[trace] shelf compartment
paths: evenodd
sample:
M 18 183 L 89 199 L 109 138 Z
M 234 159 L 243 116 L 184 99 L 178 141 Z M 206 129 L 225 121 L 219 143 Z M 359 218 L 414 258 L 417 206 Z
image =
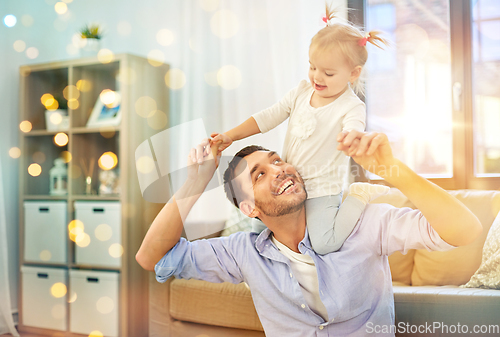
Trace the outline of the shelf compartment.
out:
M 102 154 L 106 152 L 113 152 L 118 158 L 118 164 L 112 169 L 119 173 L 120 160 L 119 155 L 119 133 L 117 133 L 111 138 L 105 138 L 99 133 L 87 133 L 83 134 L 73 134 L 73 141 L 71 146 L 72 158 L 70 165 L 70 171 L 69 178 L 71 186 L 71 195 L 86 196 L 92 199 L 96 198 L 100 200 L 110 197 L 119 198 L 119 195 L 99 195 L 99 174 L 102 169 L 98 166 L 98 161 Z M 89 171 L 91 159 L 93 159 L 94 163 L 91 178 L 92 182 L 91 187 L 94 194 L 86 194 L 86 176 L 85 172 Z
M 31 197 L 38 196 L 36 195 L 45 197 L 50 196 L 50 170 L 54 165 L 54 160 L 60 157 L 62 152 L 67 150 L 67 145 L 61 147 L 56 145 L 53 140 L 54 136 L 48 136 L 28 137 L 25 138 L 25 151 L 24 168 L 22 166 L 23 174 L 26 174 L 26 182 L 24 194 Z M 28 175 L 28 167 L 35 162 L 41 166 L 41 173 L 37 176 Z M 59 198 L 66 198 L 66 196 L 53 196 Z
M 96 64 L 80 66 L 75 66 L 73 69 L 73 78 L 75 83 L 71 83 L 79 88 L 80 88 L 79 104 L 78 108 L 70 111 L 70 119 L 71 127 L 76 128 L 85 127 L 100 94 L 103 90 L 108 89 L 115 91 L 119 90 L 117 78 L 119 71 L 119 62 L 117 61 L 107 64 Z
M 24 77 L 21 84 L 24 86 L 20 102 L 21 114 L 24 120 L 30 121 L 32 125 L 32 130 L 46 130 L 45 115 L 46 108 L 41 102 L 41 98 L 43 94 L 48 93 L 52 94 L 56 98 L 64 99 L 63 94 L 63 90 L 68 84 L 69 71 L 67 67 L 55 69 L 31 72 L 28 76 Z

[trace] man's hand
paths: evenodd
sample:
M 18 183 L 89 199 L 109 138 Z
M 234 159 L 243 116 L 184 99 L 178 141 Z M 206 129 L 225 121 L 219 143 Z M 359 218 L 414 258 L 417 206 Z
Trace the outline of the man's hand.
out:
M 219 154 L 228 147 L 232 144 L 233 140 L 231 137 L 224 133 L 221 134 L 217 133 L 212 133 L 211 136 L 213 138 L 211 142 L 214 144 L 218 144 L 218 154 Z
M 190 150 L 187 163 L 188 167 L 188 179 L 193 182 L 198 182 L 206 185 L 211 179 L 215 171 L 218 166 L 217 145 L 211 142 L 209 138 L 201 140 L 200 144 Z
M 343 151 L 346 155 L 350 156 L 360 165 L 365 169 L 386 179 L 386 175 L 391 173 L 389 168 L 395 163 L 395 161 L 390 144 L 386 135 L 382 133 L 368 132 L 353 131 L 343 131 L 336 137 L 339 144 L 336 149 Z

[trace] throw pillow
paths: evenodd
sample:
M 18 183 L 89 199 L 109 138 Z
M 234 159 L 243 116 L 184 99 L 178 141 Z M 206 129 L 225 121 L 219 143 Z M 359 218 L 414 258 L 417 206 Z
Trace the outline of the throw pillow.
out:
M 471 288 L 479 288 L 500 289 L 500 212 L 489 231 L 483 250 L 482 262 L 479 268 L 471 278 L 469 282 L 462 287 Z

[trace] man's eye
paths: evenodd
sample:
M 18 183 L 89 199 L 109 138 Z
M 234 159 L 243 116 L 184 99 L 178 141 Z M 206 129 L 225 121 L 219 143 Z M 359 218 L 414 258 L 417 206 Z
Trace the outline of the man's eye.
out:
M 281 163 L 281 160 L 279 159 L 277 159 L 273 161 L 273 164 L 277 164 Z
M 264 172 L 261 172 L 257 174 L 256 179 L 258 179 L 264 175 Z

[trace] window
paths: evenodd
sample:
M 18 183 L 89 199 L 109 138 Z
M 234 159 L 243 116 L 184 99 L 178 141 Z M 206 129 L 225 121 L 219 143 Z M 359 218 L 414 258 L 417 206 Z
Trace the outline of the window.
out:
M 351 15 L 350 19 L 369 30 L 382 30 L 393 43 L 392 48 L 382 51 L 370 48 L 367 66 L 368 74 L 366 91 L 367 119 L 367 130 L 387 132 L 392 144 L 395 155 L 418 173 L 448 189 L 471 188 L 494 189 L 500 188 L 500 80 L 500 2 L 496 0 L 349 0 L 349 7 L 358 9 L 362 14 Z

